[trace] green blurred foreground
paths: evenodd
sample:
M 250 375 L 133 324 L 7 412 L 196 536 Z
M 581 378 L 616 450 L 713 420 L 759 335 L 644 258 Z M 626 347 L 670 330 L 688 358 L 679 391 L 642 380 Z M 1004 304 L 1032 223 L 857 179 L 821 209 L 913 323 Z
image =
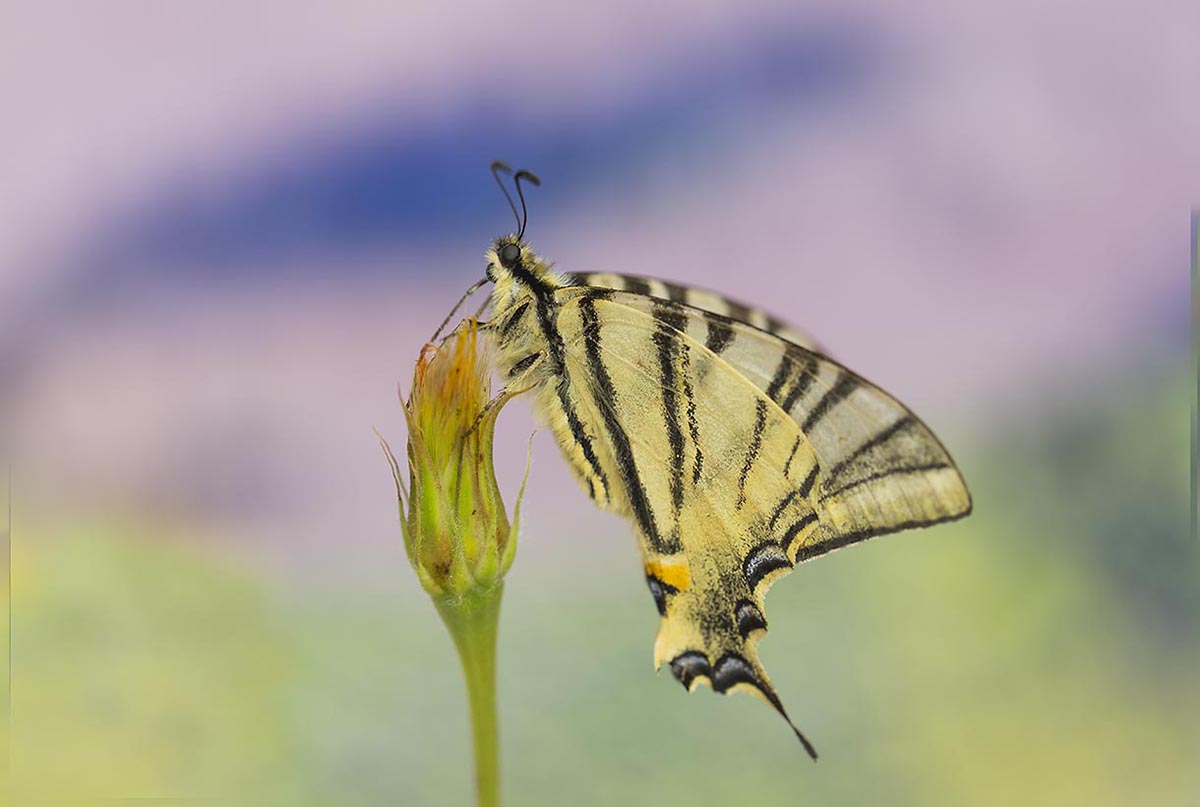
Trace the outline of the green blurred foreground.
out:
M 976 442 L 957 451 L 975 496 L 976 514 L 963 523 L 877 541 L 807 564 L 772 591 L 764 657 L 791 713 L 823 753 L 814 766 L 770 710 L 747 696 L 687 695 L 667 674 L 655 679 L 649 661 L 656 615 L 637 571 L 633 539 L 623 534 L 550 538 L 531 522 L 524 543 L 555 542 L 554 556 L 569 564 L 573 541 L 607 542 L 584 576 L 563 574 L 552 564 L 514 566 L 502 617 L 500 663 L 504 788 L 509 804 L 734 804 L 749 788 L 767 804 L 1062 805 L 1195 804 L 1200 798 L 1200 598 L 1196 543 L 1188 534 L 1188 367 L 1183 362 L 1114 384 L 1104 378 L 1016 423 L 981 422 Z M 61 523 L 26 534 L 18 520 L 14 545 L 11 803 L 22 805 L 127 804 L 380 805 L 468 804 L 472 785 L 465 708 L 452 648 L 432 609 L 406 582 L 394 596 L 288 589 L 170 529 Z

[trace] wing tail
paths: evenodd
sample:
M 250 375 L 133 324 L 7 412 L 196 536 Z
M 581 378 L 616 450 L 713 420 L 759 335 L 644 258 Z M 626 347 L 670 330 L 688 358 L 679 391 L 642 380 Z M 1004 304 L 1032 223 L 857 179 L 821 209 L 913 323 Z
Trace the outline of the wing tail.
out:
M 757 612 L 756 624 L 762 624 L 753 636 L 742 635 L 738 629 L 713 632 L 702 646 L 681 646 L 670 648 L 671 641 L 663 639 L 671 635 L 670 616 L 665 616 L 656 645 L 657 666 L 667 663 L 676 679 L 690 692 L 702 683 L 707 683 L 716 693 L 725 694 L 735 690 L 746 691 L 769 704 L 787 723 L 812 759 L 816 760 L 818 756 L 814 746 L 791 719 L 759 659 L 755 645 L 765 630 L 761 612 Z

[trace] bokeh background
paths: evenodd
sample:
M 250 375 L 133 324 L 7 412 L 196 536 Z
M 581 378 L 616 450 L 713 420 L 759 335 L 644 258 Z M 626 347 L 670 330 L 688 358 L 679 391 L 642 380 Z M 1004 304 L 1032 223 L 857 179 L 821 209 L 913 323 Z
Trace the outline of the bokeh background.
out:
M 764 658 L 792 714 L 824 754 L 811 765 L 782 722 L 753 698 L 687 694 L 649 664 L 656 619 L 628 526 L 590 507 L 544 432 L 537 435 L 518 558 L 509 577 L 499 645 L 504 788 L 508 804 L 648 804 L 1180 805 L 1200 802 L 1200 605 L 1196 541 L 1189 528 L 1189 217 L 1200 183 L 1196 4 L 1044 3 L 734 3 L 285 3 L 8 3 L 0 14 L 0 413 L 12 487 L 9 796 L 14 804 L 457 805 L 472 799 L 466 712 L 455 654 L 403 555 L 391 478 L 371 429 L 404 441 L 396 391 L 443 312 L 482 271 L 481 251 L 512 219 L 485 166 L 497 157 L 539 172 L 528 238 L 563 268 L 648 274 L 736 293 L 815 333 L 833 354 L 912 405 L 951 447 L 975 495 L 975 515 L 962 522 L 866 543 L 805 565 L 772 591 Z M 511 501 L 534 423 L 520 402 L 502 416 L 496 457 Z

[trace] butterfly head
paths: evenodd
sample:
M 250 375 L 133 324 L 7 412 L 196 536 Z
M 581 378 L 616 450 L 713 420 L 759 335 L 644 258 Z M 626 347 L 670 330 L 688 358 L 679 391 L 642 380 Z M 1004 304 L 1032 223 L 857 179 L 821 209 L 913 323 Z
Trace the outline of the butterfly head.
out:
M 521 289 L 541 293 L 549 293 L 567 283 L 551 269 L 549 264 L 538 256 L 525 242 L 514 236 L 508 235 L 496 239 L 485 255 L 487 266 L 486 270 L 487 278 L 496 285 L 495 294 L 502 295 L 513 289 Z
M 488 279 L 495 283 L 510 280 L 525 271 L 527 264 L 534 263 L 531 259 L 535 257 L 526 245 L 514 236 L 501 236 L 495 240 L 485 255 L 487 262 L 486 272 Z

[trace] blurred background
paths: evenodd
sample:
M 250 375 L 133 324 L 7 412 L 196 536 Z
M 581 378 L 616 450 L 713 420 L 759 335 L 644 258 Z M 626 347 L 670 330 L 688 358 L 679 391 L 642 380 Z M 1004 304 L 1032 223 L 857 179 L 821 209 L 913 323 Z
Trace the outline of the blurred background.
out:
M 690 695 L 650 666 L 656 616 L 629 526 L 590 507 L 544 432 L 537 434 L 517 560 L 508 579 L 499 650 L 504 793 L 509 804 L 650 804 L 1177 805 L 1200 803 L 1200 597 L 1197 543 L 1188 526 L 1189 218 L 1200 183 L 1197 6 L 1013 2 L 968 10 L 958 3 L 628 3 L 298 4 L 6 3 L 0 45 L 0 424 L 12 477 L 9 793 L 14 804 L 458 805 L 471 803 L 469 736 L 457 657 L 403 554 L 391 477 L 371 428 L 403 444 L 397 389 L 444 312 L 482 271 L 482 250 L 512 219 L 486 168 L 494 158 L 537 171 L 544 185 L 530 193 L 529 240 L 563 269 L 647 274 L 735 293 L 814 333 L 835 356 L 903 399 L 932 425 L 955 455 L 975 495 L 967 521 L 864 543 L 804 566 L 773 590 L 763 657 L 792 715 L 823 753 L 813 766 L 772 710 L 745 696 Z M 534 422 L 521 402 L 502 416 L 496 462 L 511 503 Z

